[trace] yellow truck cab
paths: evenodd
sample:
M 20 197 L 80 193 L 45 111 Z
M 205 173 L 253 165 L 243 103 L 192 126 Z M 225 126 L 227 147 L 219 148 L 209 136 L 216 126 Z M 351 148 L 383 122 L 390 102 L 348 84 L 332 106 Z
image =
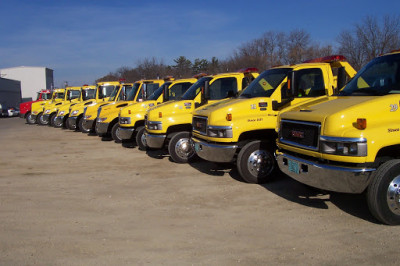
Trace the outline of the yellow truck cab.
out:
M 353 77 L 356 72 L 347 62 L 343 56 L 330 56 L 306 61 L 305 63 L 275 67 L 265 71 L 255 80 L 237 97 L 198 109 L 193 114 L 193 126 L 192 139 L 197 155 L 206 160 L 214 162 L 235 163 L 241 178 L 250 183 L 264 183 L 271 177 L 277 168 L 274 153 L 276 149 L 275 141 L 277 137 L 275 130 L 277 123 L 277 116 L 279 112 L 283 112 L 292 106 L 322 95 L 332 95 L 337 87 L 338 78 L 333 70 L 338 69 L 343 84 L 343 79 Z M 293 85 L 298 89 L 295 94 L 288 94 L 289 90 Z M 297 84 L 292 84 L 295 76 Z
M 145 149 L 143 138 L 145 129 L 144 124 L 145 115 L 148 109 L 162 103 L 169 101 L 178 100 L 197 80 L 196 76 L 195 78 L 181 79 L 175 80 L 163 79 L 166 81 L 158 89 L 143 102 L 131 104 L 124 108 L 122 108 L 119 114 L 119 125 L 115 132 L 113 130 L 112 133 L 113 139 L 117 141 L 129 141 L 135 138 L 136 142 L 140 149 Z
M 351 81 L 335 96 L 323 97 L 299 106 L 287 112 L 280 114 L 279 118 L 277 162 L 281 170 L 294 179 L 305 184 L 325 190 L 346 193 L 365 193 L 370 211 L 381 223 L 393 225 L 400 224 L 400 115 L 400 51 L 395 51 L 376 58 L 363 67 Z
M 31 108 L 32 113 L 31 118 L 32 122 L 37 123 L 39 123 L 43 114 L 44 110 L 48 104 L 50 104 L 60 102 L 64 99 L 65 95 L 65 89 L 63 88 L 56 88 L 58 89 L 54 89 L 52 93 L 52 97 L 50 101 L 44 101 L 32 103 L 32 110 Z
M 117 90 L 114 91 L 107 102 L 99 102 L 95 104 L 89 105 L 84 108 L 83 117 L 80 129 L 81 133 L 93 133 L 95 128 L 95 123 L 99 110 L 105 106 L 114 105 L 117 103 L 119 104 L 123 104 L 123 102 L 127 100 L 128 96 L 133 89 L 133 83 L 122 83 Z
M 132 90 L 126 101 L 119 102 L 115 103 L 117 104 L 104 106 L 98 110 L 98 113 L 95 125 L 95 131 L 97 135 L 103 137 L 108 136 L 112 136 L 116 137 L 116 132 L 119 126 L 118 123 L 118 116 L 120 109 L 126 106 L 131 103 L 143 102 L 146 98 L 159 88 L 164 81 L 159 79 L 150 80 L 142 80 L 135 82 Z
M 81 91 L 80 100 L 77 102 L 71 102 L 73 101 L 64 104 L 58 107 L 58 111 L 53 123 L 54 127 L 62 127 L 66 128 L 66 122 L 69 116 L 70 110 L 72 106 L 81 102 L 87 101 L 94 98 L 95 96 L 96 86 L 94 85 L 83 85 Z
M 207 104 L 211 104 L 224 99 L 234 96 L 250 84 L 250 82 L 258 76 L 258 70 L 253 68 L 248 68 L 236 72 L 219 74 L 200 78 L 194 85 L 187 90 L 180 100 L 170 102 L 151 109 L 147 112 L 145 124 L 146 129 L 145 136 L 145 142 L 148 148 L 160 149 L 164 147 L 168 147 L 168 151 L 173 161 L 179 163 L 185 163 L 192 159 L 195 154 L 192 144 L 190 140 L 192 127 L 192 114 L 198 108 Z
M 41 125 L 48 125 L 52 126 L 54 125 L 54 121 L 58 111 L 58 108 L 66 103 L 76 103 L 80 101 L 81 97 L 81 87 L 66 87 L 65 91 L 64 98 L 62 101 L 49 104 L 45 106 L 43 114 L 37 122 Z
M 96 87 L 95 96 L 93 99 L 87 100 L 75 105 L 71 107 L 69 116 L 66 123 L 69 130 L 74 130 L 81 127 L 84 109 L 87 106 L 96 104 L 98 102 L 107 102 L 110 96 L 114 93 L 119 89 L 120 81 L 107 81 L 105 82 L 98 82 Z

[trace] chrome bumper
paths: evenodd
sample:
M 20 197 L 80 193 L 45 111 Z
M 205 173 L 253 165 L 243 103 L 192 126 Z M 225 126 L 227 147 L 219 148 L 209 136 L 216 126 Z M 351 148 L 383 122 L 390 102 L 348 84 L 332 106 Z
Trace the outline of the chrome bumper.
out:
M 151 148 L 155 149 L 159 149 L 163 148 L 166 137 L 166 135 L 158 135 L 150 134 L 147 132 L 144 133 L 146 140 L 146 145 Z
M 133 127 L 121 127 L 120 125 L 119 130 L 119 135 L 122 140 L 128 140 L 132 139 L 134 131 L 135 131 L 135 128 Z
M 93 129 L 94 121 L 96 120 L 88 120 L 81 118 L 83 119 L 82 123 L 82 127 L 86 130 L 93 130 L 94 128 Z
M 73 117 L 69 117 L 67 120 L 67 127 L 71 130 L 75 130 L 77 127 L 76 123 L 77 119 L 77 117 L 75 116 Z
M 342 167 L 327 165 L 306 160 L 283 153 L 278 153 L 276 156 L 280 170 L 292 178 L 300 182 L 310 186 L 325 190 L 347 193 L 362 193 L 369 184 L 371 175 L 377 169 L 371 168 L 360 168 Z
M 104 135 L 108 133 L 108 131 L 109 123 L 104 123 L 96 122 L 95 129 L 96 134 L 100 135 Z
M 192 137 L 192 139 L 196 153 L 199 157 L 208 161 L 217 162 L 224 162 L 222 163 L 232 162 L 236 153 L 238 146 L 236 145 L 228 145 L 214 144 L 208 143 L 198 139 Z

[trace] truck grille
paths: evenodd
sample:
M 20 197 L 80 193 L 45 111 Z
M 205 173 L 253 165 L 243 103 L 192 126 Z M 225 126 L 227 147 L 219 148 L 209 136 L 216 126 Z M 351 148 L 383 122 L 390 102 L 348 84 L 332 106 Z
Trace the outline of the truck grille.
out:
M 193 130 L 194 131 L 204 135 L 208 134 L 207 133 L 207 119 L 206 117 L 194 116 L 193 115 L 193 120 L 192 124 Z
M 320 129 L 321 125 L 318 123 L 308 122 L 289 120 L 282 120 L 281 122 L 279 136 L 279 141 L 286 144 L 294 146 L 302 147 L 302 148 L 314 150 L 318 150 L 319 145 L 319 141 Z

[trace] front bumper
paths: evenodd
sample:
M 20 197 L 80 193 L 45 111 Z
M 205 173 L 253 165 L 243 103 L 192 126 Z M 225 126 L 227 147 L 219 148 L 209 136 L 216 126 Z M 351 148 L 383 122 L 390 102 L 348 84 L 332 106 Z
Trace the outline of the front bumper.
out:
M 129 140 L 133 138 L 133 134 L 135 130 L 135 128 L 133 127 L 121 127 L 120 125 L 119 130 L 119 135 L 122 140 Z
M 101 135 L 107 134 L 108 132 L 109 123 L 106 123 L 96 122 L 95 129 L 96 134 Z
M 93 129 L 94 125 L 94 121 L 96 120 L 89 120 L 83 119 L 82 123 L 82 127 L 86 130 L 93 130 L 94 128 Z
M 283 173 L 300 182 L 310 186 L 325 190 L 347 193 L 362 193 L 368 185 L 372 174 L 376 169 L 372 168 L 367 168 L 343 167 L 324 164 L 307 160 L 283 153 L 277 153 L 276 157 L 279 167 Z
M 146 145 L 151 148 L 156 149 L 160 149 L 164 147 L 165 139 L 166 139 L 166 135 L 158 135 L 150 134 L 146 131 L 144 134 L 146 139 Z
M 237 150 L 238 149 L 238 145 L 228 145 L 214 144 L 208 143 L 198 139 L 192 137 L 192 140 L 194 144 L 194 148 L 196 153 L 199 157 L 208 161 L 217 162 L 228 163 L 233 161 Z
M 73 116 L 75 117 L 69 117 L 67 120 L 67 127 L 71 130 L 75 130 L 77 127 L 77 123 L 76 125 L 77 119 L 77 117 Z

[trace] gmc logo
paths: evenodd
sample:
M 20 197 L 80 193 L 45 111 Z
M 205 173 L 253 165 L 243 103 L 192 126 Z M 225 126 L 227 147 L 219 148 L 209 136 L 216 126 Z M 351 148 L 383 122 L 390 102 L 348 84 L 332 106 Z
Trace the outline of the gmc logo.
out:
M 296 138 L 300 138 L 303 139 L 304 137 L 304 133 L 305 132 L 301 131 L 292 130 L 291 132 L 291 136 Z

